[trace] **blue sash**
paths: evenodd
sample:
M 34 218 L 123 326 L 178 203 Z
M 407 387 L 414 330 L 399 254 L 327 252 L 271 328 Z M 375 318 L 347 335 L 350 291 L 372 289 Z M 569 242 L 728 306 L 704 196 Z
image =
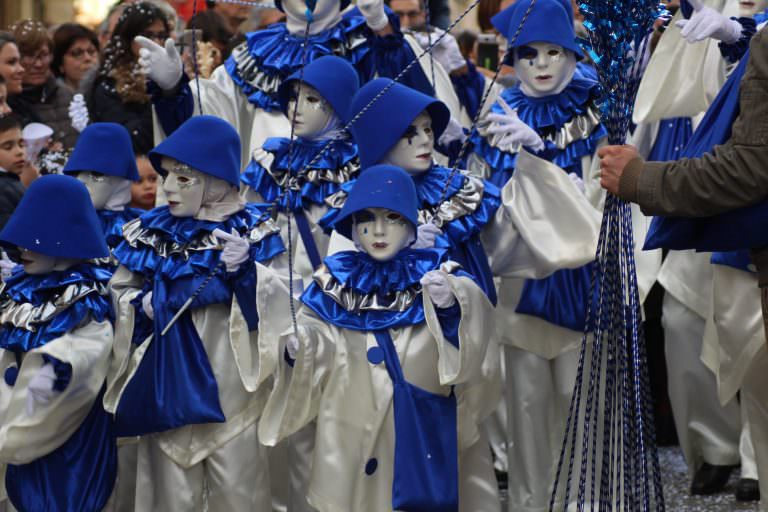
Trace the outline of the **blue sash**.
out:
M 313 269 L 317 270 L 322 263 L 322 259 L 320 255 L 314 239 L 311 233 L 311 229 L 303 209 L 296 209 L 293 212 L 300 236 L 308 256 L 312 265 Z
M 14 507 L 22 512 L 72 512 L 98 512 L 103 509 L 112 493 L 117 474 L 117 450 L 112 418 L 102 407 L 103 390 L 101 391 L 84 421 L 64 444 L 52 452 L 27 464 L 7 466 L 5 482 L 7 494 Z
M 449 397 L 432 393 L 408 383 L 404 377 L 398 355 L 387 329 L 373 331 L 378 345 L 384 353 L 386 368 L 393 384 L 393 399 L 395 430 L 395 447 L 392 509 L 408 512 L 458 512 L 458 457 L 457 404 L 453 388 Z

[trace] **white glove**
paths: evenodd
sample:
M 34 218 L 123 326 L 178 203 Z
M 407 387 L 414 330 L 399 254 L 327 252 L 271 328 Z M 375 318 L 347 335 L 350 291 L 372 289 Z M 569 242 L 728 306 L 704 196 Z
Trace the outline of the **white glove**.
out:
M 290 334 L 286 340 L 286 350 L 290 358 L 295 360 L 300 347 L 300 343 L 298 339 L 295 334 Z
M 227 272 L 234 272 L 238 270 L 241 264 L 248 260 L 250 247 L 249 242 L 244 238 L 232 227 L 231 235 L 222 230 L 217 228 L 211 233 L 222 242 L 223 247 L 220 259 L 225 265 Z
M 56 375 L 53 366 L 49 363 L 45 363 L 29 381 L 26 405 L 26 411 L 29 416 L 33 414 L 37 403 L 44 406 L 49 404 L 51 400 L 57 392 L 53 388 L 56 379 Z
M 437 307 L 442 309 L 450 307 L 454 305 L 456 301 L 447 278 L 447 274 L 440 270 L 433 270 L 426 273 L 420 280 L 421 285 L 432 301 Z
M 153 292 L 151 291 L 142 297 L 142 307 L 145 313 L 150 320 L 154 320 L 154 311 L 152 301 Z
M 4 251 L 0 250 L 0 276 L 3 281 L 11 275 L 13 270 L 18 264 L 9 259 L 8 255 Z
M 174 40 L 170 38 L 167 39 L 164 47 L 143 36 L 138 36 L 133 40 L 140 46 L 138 62 L 142 73 L 146 75 L 157 84 L 162 90 L 172 90 L 179 82 L 183 73 L 183 67 L 181 58 L 176 48 Z
M 450 73 L 467 65 L 466 60 L 462 54 L 456 39 L 452 34 L 447 33 L 432 50 L 433 58 L 439 62 L 448 73 Z M 431 33 L 421 32 L 414 32 L 413 35 L 421 47 L 425 49 L 429 47 L 430 43 L 434 44 L 445 31 L 438 29 Z
M 742 28 L 741 24 L 734 20 L 732 20 L 718 12 L 714 9 L 703 5 L 701 0 L 688 0 L 694 10 L 690 19 L 677 20 L 676 25 L 681 29 L 681 35 L 689 43 L 694 43 L 710 37 L 714 39 L 722 41 L 728 44 L 734 43 L 740 39 L 742 32 Z
M 463 130 L 461 124 L 452 117 L 450 117 L 448 124 L 438 140 L 439 144 L 446 146 L 453 142 L 459 140 L 462 144 L 466 139 L 467 137 Z
M 487 132 L 493 134 L 501 134 L 502 136 L 496 145 L 503 151 L 508 152 L 514 152 L 518 151 L 520 145 L 528 147 L 537 152 L 542 150 L 545 146 L 543 141 L 537 132 L 520 120 L 516 111 L 511 108 L 500 96 L 497 100 L 505 112 L 505 114 L 501 114 L 494 112 L 489 113 L 487 117 L 492 123 Z
M 585 186 L 584 182 L 581 177 L 579 177 L 575 172 L 571 172 L 567 174 L 572 183 L 583 193 L 585 192 Z
M 79 132 L 82 132 L 89 122 L 89 113 L 84 98 L 82 94 L 75 94 L 68 107 L 68 112 L 71 122 L 72 127 Z
M 418 226 L 417 231 L 417 236 L 416 241 L 412 244 L 411 248 L 416 249 L 434 248 L 436 237 L 442 234 L 442 231 L 433 223 L 429 222 Z
M 366 20 L 367 25 L 375 32 L 382 30 L 389 24 L 389 22 L 384 9 L 384 0 L 358 0 L 357 5 L 358 8 Z

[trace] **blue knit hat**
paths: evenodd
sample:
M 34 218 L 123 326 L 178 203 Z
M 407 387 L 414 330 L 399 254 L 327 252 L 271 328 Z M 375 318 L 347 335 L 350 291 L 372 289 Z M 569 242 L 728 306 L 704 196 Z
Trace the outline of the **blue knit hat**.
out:
M 384 208 L 399 213 L 409 222 L 415 233 L 418 225 L 418 203 L 415 185 L 412 178 L 403 169 L 390 165 L 383 164 L 370 167 L 363 171 L 355 182 L 342 209 L 334 223 L 333 228 L 339 233 L 352 240 L 352 223 L 354 214 L 369 208 Z
M 291 84 L 299 79 L 315 89 L 331 104 L 336 114 L 345 124 L 349 118 L 349 111 L 352 100 L 359 89 L 359 79 L 357 71 L 347 60 L 334 56 L 323 56 L 313 61 L 302 69 L 289 76 L 283 81 L 278 90 L 278 98 L 283 112 L 287 114 L 287 106 L 291 93 Z
M 87 188 L 79 181 L 73 177 L 53 174 L 43 176 L 35 180 L 26 191 L 14 212 L 0 234 L 0 242 L 11 247 L 17 246 L 52 257 L 86 259 L 106 257 L 110 254 L 104 238 L 100 221 L 91 201 Z
M 362 169 L 378 163 L 403 135 L 415 118 L 425 110 L 430 114 L 436 141 L 445 129 L 450 119 L 450 111 L 445 104 L 434 98 L 386 78 L 379 78 L 371 81 L 363 86 L 353 100 L 350 115 L 352 117 L 363 110 L 387 86 L 394 84 L 368 108 L 351 126 L 350 130 L 358 147 Z
M 229 123 L 218 117 L 208 115 L 192 116 L 166 139 L 149 152 L 149 158 L 156 171 L 163 176 L 167 176 L 167 170 L 161 167 L 162 156 L 166 156 L 174 159 L 206 174 L 226 181 L 239 189 L 241 160 L 240 159 L 241 147 L 239 135 Z
M 558 45 L 573 52 L 578 60 L 584 57 L 580 47 L 576 42 L 576 35 L 574 29 L 574 18 L 572 6 L 567 0 L 536 0 L 534 5 L 524 22 L 525 15 L 529 8 L 532 0 L 519 0 L 511 6 L 500 12 L 492 18 L 491 22 L 498 31 L 508 39 L 511 49 L 537 42 L 544 42 Z M 522 23 L 523 27 L 514 43 L 512 39 Z M 510 63 L 514 58 L 514 52 L 510 52 L 509 59 Z
M 127 129 L 118 123 L 100 122 L 88 125 L 81 133 L 73 150 L 62 172 L 66 174 L 76 173 L 82 171 L 93 171 L 134 181 L 138 181 L 139 177 L 130 136 Z
M 351 0 L 341 0 L 340 11 L 342 11 L 346 9 L 350 4 Z M 282 6 L 282 0 L 274 0 L 275 7 L 282 12 L 284 12 L 284 10 Z M 317 1 L 315 0 L 311 1 L 312 5 Z

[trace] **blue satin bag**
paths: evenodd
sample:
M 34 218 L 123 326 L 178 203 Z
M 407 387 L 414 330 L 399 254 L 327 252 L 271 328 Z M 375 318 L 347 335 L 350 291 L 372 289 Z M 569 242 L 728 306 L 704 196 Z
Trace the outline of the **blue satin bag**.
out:
M 392 499 L 393 510 L 409 512 L 458 512 L 458 458 L 457 403 L 453 389 L 448 397 L 432 393 L 408 383 L 405 379 L 394 344 L 387 330 L 377 330 L 374 334 L 378 344 L 384 353 L 386 367 L 393 384 L 393 401 L 395 424 L 395 448 Z
M 113 491 L 117 470 L 117 454 L 116 439 L 111 416 L 104 411 L 102 404 L 103 390 L 95 400 L 90 412 L 72 436 L 61 446 L 52 452 L 27 464 L 7 466 L 5 482 L 7 494 L 14 507 L 21 512 L 99 512 L 104 508 Z

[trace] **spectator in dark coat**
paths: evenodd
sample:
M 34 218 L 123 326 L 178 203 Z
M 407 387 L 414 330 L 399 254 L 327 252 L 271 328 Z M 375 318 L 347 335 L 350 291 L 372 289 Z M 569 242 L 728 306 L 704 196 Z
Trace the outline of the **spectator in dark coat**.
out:
M 146 87 L 146 77 L 140 73 L 137 62 L 138 48 L 133 41 L 136 36 L 142 35 L 162 45 L 169 36 L 169 26 L 165 14 L 156 6 L 145 1 L 127 6 L 120 17 L 104 52 L 104 58 L 89 95 L 88 102 L 91 121 L 116 122 L 128 128 L 136 153 L 145 154 L 154 147 L 151 102 Z
M 5 225 L 21 199 L 24 189 L 19 177 L 26 165 L 25 145 L 21 133 L 21 123 L 18 118 L 12 115 L 0 116 L 0 230 Z

